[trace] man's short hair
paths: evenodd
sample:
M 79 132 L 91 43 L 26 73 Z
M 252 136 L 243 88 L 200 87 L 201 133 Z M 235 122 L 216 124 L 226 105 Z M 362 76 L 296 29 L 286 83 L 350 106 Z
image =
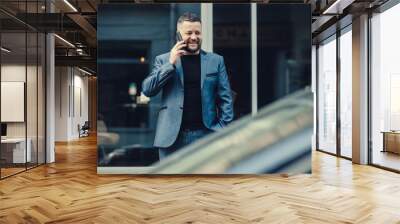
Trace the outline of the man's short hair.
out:
M 195 22 L 200 22 L 201 24 L 201 20 L 199 16 L 197 16 L 197 14 L 189 12 L 186 12 L 178 18 L 177 25 L 178 26 L 184 22 L 184 21 Z

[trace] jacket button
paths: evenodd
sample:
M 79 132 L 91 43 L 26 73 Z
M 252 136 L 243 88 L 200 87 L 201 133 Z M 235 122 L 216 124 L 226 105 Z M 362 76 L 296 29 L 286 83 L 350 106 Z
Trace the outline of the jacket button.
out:
M 183 106 L 180 106 L 180 109 L 183 109 Z

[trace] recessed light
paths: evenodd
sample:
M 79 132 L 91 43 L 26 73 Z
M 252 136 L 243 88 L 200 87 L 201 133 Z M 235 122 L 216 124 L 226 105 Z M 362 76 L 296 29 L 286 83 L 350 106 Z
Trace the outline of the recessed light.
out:
M 1 51 L 3 51 L 7 53 L 10 53 L 12 51 L 4 47 L 1 47 Z
M 74 45 L 65 39 L 60 36 L 56 34 L 53 35 L 65 43 L 73 48 L 75 48 L 75 45 Z
M 78 12 L 78 11 L 68 0 L 64 0 L 64 3 L 68 5 L 74 12 Z

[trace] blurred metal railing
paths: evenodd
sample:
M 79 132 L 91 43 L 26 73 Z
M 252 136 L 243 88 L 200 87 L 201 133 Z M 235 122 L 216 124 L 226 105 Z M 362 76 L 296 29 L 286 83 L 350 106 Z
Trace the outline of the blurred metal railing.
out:
M 307 173 L 311 172 L 311 136 L 313 128 L 313 96 L 308 86 L 306 89 L 298 91 L 271 104 L 263 108 L 254 116 L 247 116 L 234 122 L 226 128 L 210 135 L 184 148 L 155 164 L 149 173 L 166 174 L 220 174 L 227 173 L 238 174 L 251 173 L 255 174 L 270 173 Z

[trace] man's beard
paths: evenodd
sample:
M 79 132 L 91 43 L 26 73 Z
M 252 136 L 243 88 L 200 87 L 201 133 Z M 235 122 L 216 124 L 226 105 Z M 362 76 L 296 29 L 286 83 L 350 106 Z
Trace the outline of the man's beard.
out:
M 189 44 L 191 43 L 187 43 L 187 45 L 186 50 L 190 53 L 196 53 L 199 49 L 200 51 L 201 45 L 201 40 L 197 40 L 199 41 L 196 41 L 197 47 L 198 48 L 194 49 L 189 48 Z M 194 44 L 193 42 L 192 44 Z

